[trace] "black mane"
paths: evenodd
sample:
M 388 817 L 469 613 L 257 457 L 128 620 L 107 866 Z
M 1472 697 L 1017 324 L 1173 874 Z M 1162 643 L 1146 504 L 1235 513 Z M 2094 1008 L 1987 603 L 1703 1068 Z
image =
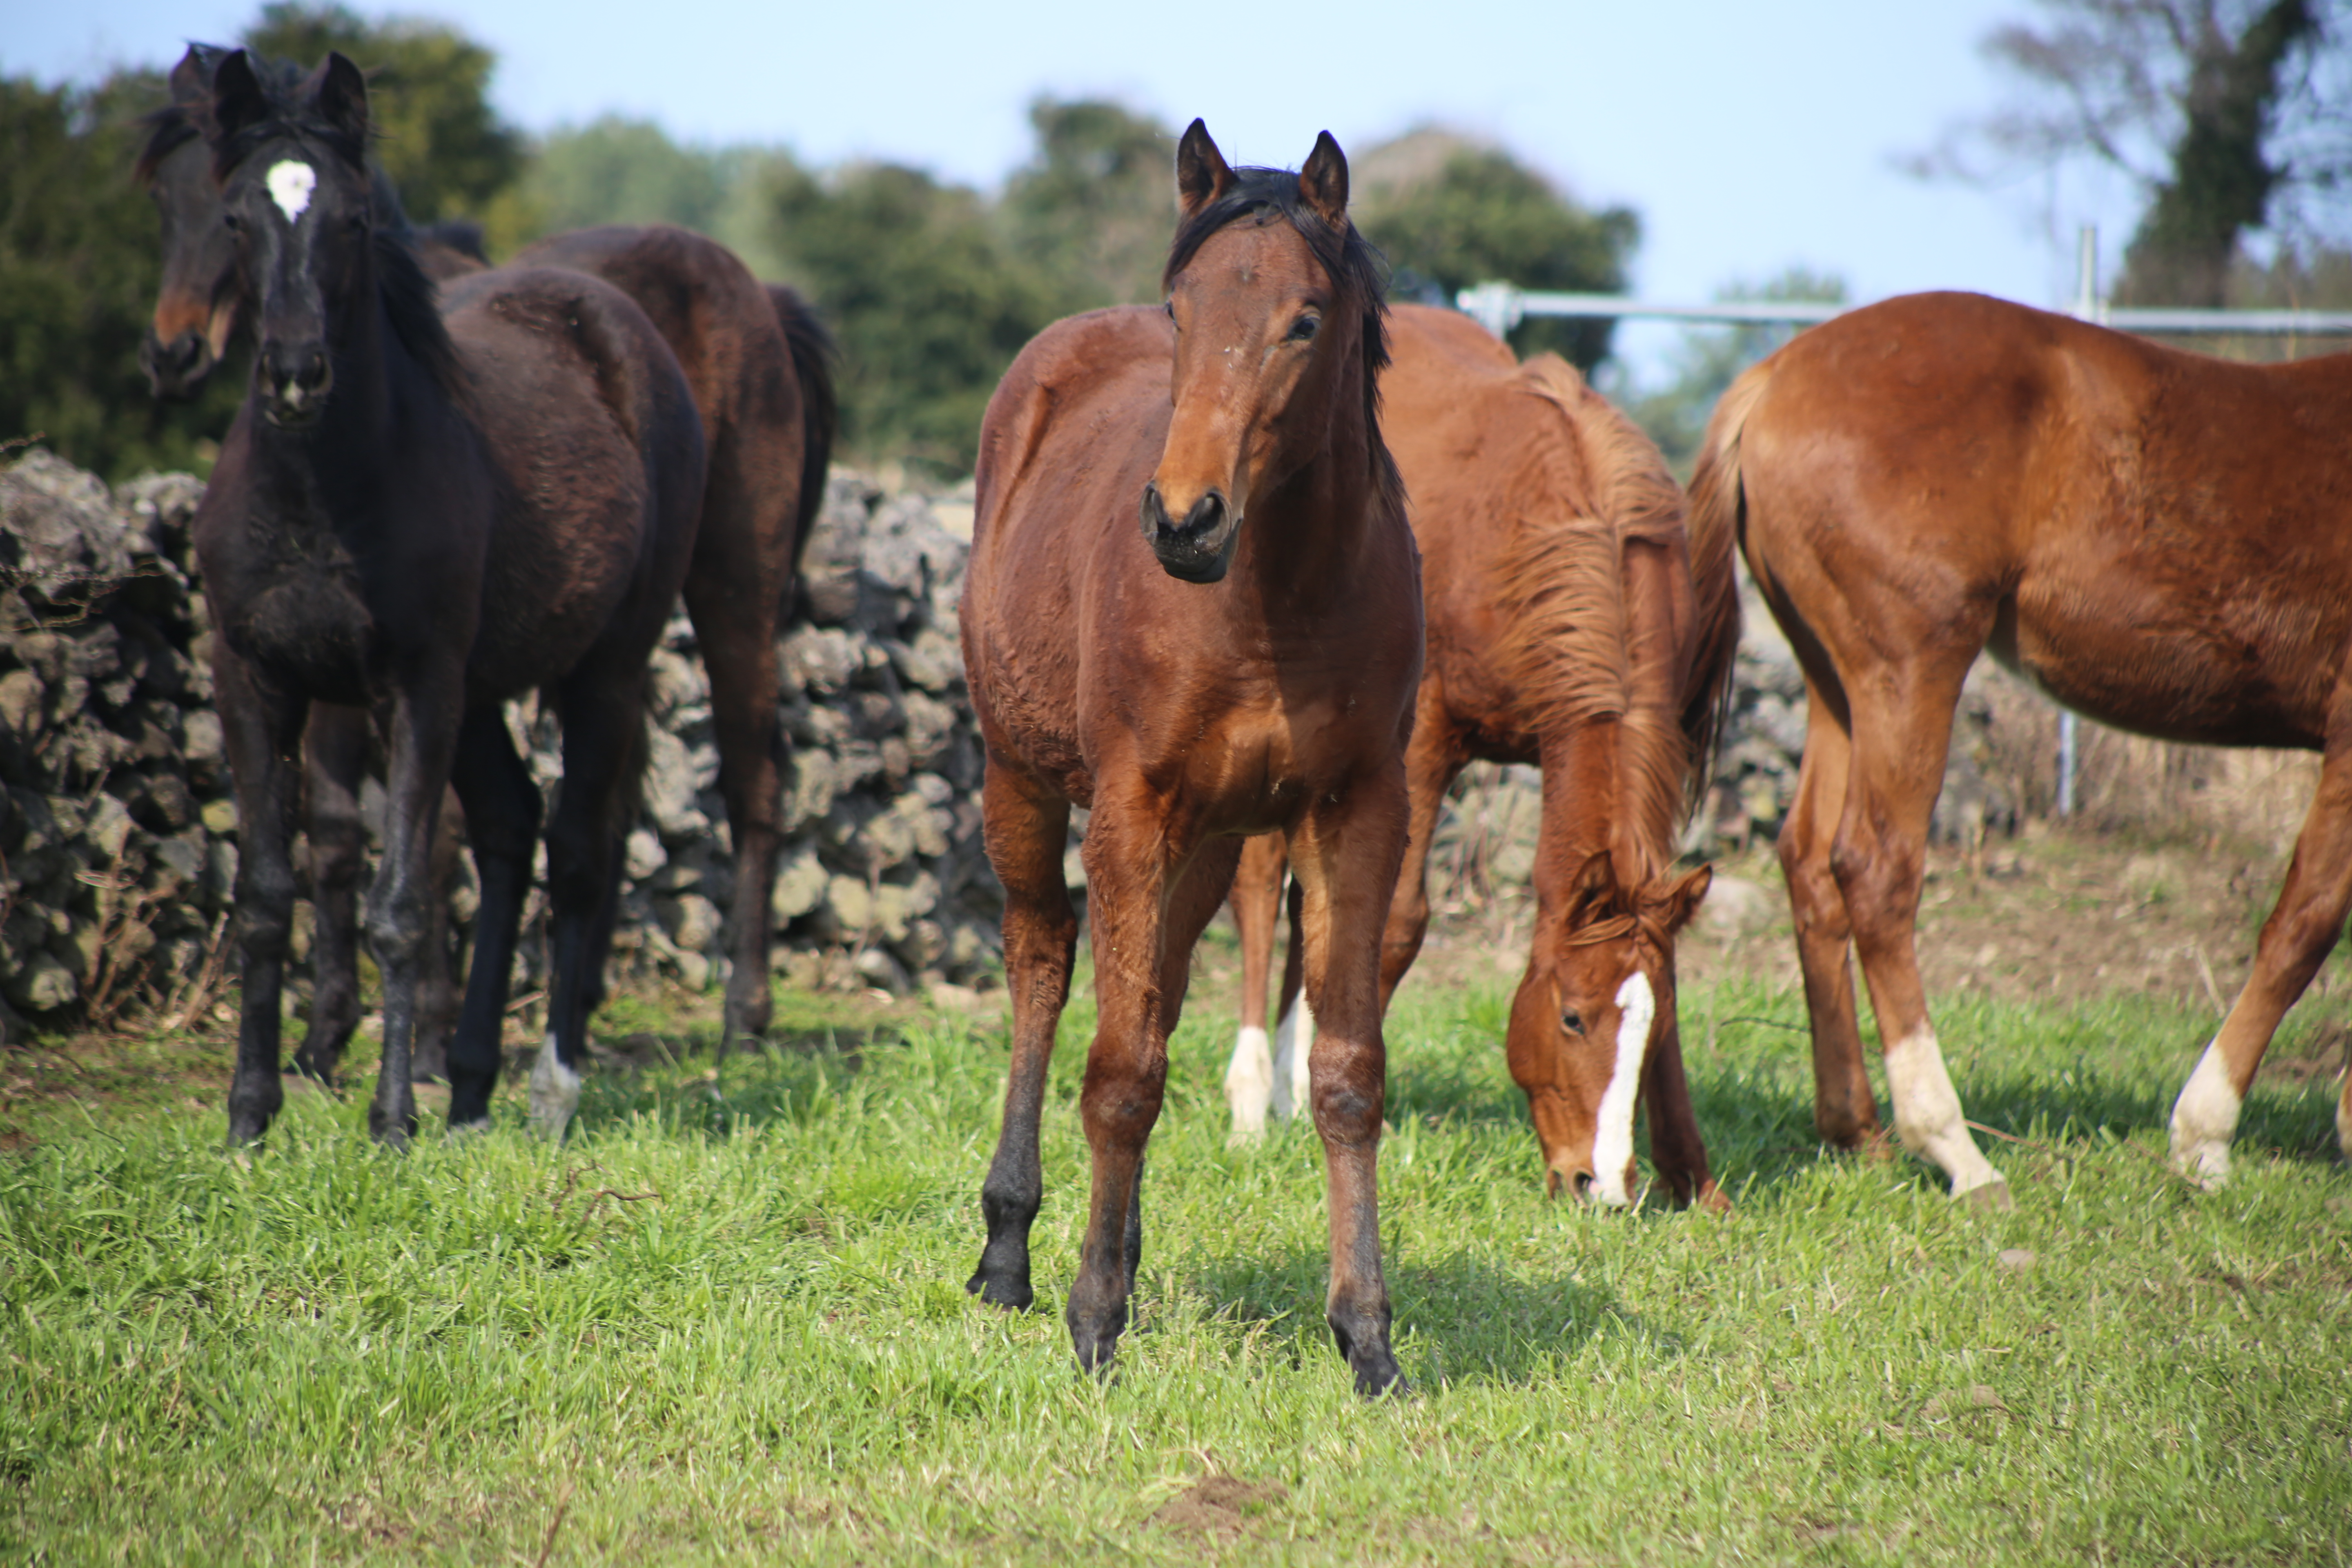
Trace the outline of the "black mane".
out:
M 1235 167 L 1225 193 L 1181 223 L 1162 277 L 1163 292 L 1212 235 L 1247 217 L 1265 224 L 1278 216 L 1288 221 L 1340 291 L 1344 302 L 1360 312 L 1366 421 L 1378 477 L 1402 489 L 1379 427 L 1379 378 L 1391 361 L 1386 331 L 1387 265 L 1378 249 L 1349 220 L 1334 226 L 1307 205 L 1299 190 L 1299 177 L 1296 172 L 1256 166 Z
M 289 139 L 318 147 L 369 183 L 378 291 L 396 336 L 451 400 L 463 402 L 467 379 L 440 314 L 436 286 L 418 259 L 414 234 L 392 181 L 367 159 L 367 137 L 329 123 L 306 103 L 295 68 L 273 61 L 260 61 L 257 72 L 269 113 L 229 135 L 218 136 L 210 118 L 210 103 L 187 106 L 201 121 L 213 149 L 215 177 L 223 183 L 261 145 Z

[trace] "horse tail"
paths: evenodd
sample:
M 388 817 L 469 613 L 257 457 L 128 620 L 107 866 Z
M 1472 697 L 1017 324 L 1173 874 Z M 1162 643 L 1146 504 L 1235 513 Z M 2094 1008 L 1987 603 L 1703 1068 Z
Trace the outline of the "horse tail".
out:
M 1735 563 L 1744 522 L 1745 500 L 1740 469 L 1740 444 L 1745 424 L 1769 381 L 1772 365 L 1769 360 L 1744 372 L 1720 399 L 1710 419 L 1689 489 L 1688 539 L 1693 584 L 1699 609 L 1700 636 L 1682 721 L 1695 762 L 1691 787 L 1694 804 L 1706 786 L 1733 700 L 1733 673 L 1742 623 Z
M 788 347 L 802 395 L 803 453 L 793 553 L 795 573 L 822 506 L 839 420 L 838 393 L 834 378 L 838 347 L 811 305 L 789 286 L 770 283 L 766 288 Z

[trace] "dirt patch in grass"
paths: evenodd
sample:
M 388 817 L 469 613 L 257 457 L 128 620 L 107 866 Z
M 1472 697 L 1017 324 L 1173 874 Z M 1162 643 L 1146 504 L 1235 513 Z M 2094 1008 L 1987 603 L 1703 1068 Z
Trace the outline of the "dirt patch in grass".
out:
M 1191 1535 L 1223 1543 L 1238 1540 L 1263 1516 L 1289 1499 L 1288 1489 L 1276 1482 L 1254 1482 L 1234 1476 L 1213 1476 L 1197 1482 L 1163 1504 L 1150 1516 L 1152 1523 L 1173 1532 Z

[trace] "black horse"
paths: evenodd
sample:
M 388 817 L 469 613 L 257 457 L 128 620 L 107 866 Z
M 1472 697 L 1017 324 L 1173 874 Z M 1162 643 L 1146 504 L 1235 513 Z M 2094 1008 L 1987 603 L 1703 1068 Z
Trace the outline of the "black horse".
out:
M 591 228 L 542 240 L 516 258 L 516 265 L 583 270 L 617 287 L 641 307 L 678 360 L 703 422 L 709 455 L 702 512 L 684 594 L 707 668 L 734 863 L 730 918 L 731 966 L 720 1047 L 763 1033 L 771 1017 L 768 909 L 781 836 L 778 794 L 784 760 L 774 642 L 793 595 L 798 562 L 821 503 L 836 419 L 831 341 L 807 304 L 788 288 L 761 285 L 725 247 L 683 229 L 659 226 Z M 225 49 L 194 43 L 171 74 L 172 102 L 146 119 L 152 132 L 137 169 L 163 217 L 163 278 L 142 359 L 160 396 L 186 395 L 210 372 L 247 310 L 232 237 L 222 222 L 220 192 L 196 128 Z M 330 1078 L 359 1016 L 352 898 L 360 849 L 356 816 L 342 806 L 356 798 L 365 729 L 340 710 L 321 709 L 310 721 L 311 878 L 319 916 L 317 977 L 309 1032 L 294 1060 L 301 1069 Z M 419 260 L 444 285 L 487 267 L 473 226 L 444 223 L 417 230 Z M 416 1067 L 420 1077 L 443 1070 L 433 1020 L 456 1009 L 435 1005 L 447 988 L 436 960 L 446 943 L 436 940 L 428 957 Z M 289 89 L 300 77 L 294 67 L 247 56 L 247 68 Z M 398 197 L 379 175 L 377 211 L 390 211 Z
M 229 1104 L 232 1140 L 258 1138 L 278 1109 L 279 991 L 295 888 L 289 851 L 300 736 L 312 701 L 375 709 L 389 742 L 387 844 L 365 921 L 385 982 L 384 1054 L 369 1125 L 378 1139 L 401 1145 L 415 1126 L 410 1072 L 436 805 L 453 782 L 463 803 L 483 889 L 472 970 L 450 1061 L 453 1127 L 487 1121 L 513 950 L 540 819 L 539 795 L 506 730 L 500 702 L 535 686 L 552 694 L 563 724 L 564 785 L 547 837 L 554 959 L 548 1044 L 531 1078 L 533 1122 L 559 1132 L 578 1100 L 581 1057 L 616 903 L 621 811 L 642 755 L 646 668 L 693 550 L 706 464 L 701 422 L 674 356 L 634 302 L 583 274 L 530 268 L 480 272 L 457 281 L 439 310 L 405 226 L 381 207 L 363 156 L 370 122 L 362 72 L 338 54 L 297 84 L 265 79 L 239 51 L 218 65 L 205 130 L 257 341 L 251 384 L 194 521 L 196 549 L 214 616 L 216 687 L 243 826 L 236 919 L 245 979 L 238 1060 Z

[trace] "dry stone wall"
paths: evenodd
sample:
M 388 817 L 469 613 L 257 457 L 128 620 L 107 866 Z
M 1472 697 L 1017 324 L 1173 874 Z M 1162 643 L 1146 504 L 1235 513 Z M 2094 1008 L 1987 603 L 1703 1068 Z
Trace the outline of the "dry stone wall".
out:
M 187 531 L 203 486 L 188 475 L 151 476 L 116 489 L 37 449 L 0 468 L 0 1037 L 125 1020 L 182 1022 L 213 1002 L 234 961 L 224 941 L 236 861 L 236 817 L 206 663 L 209 628 Z M 807 556 L 800 612 L 778 648 L 792 759 L 784 805 L 787 839 L 772 910 L 775 966 L 803 984 L 908 986 L 979 980 L 996 969 L 1001 897 L 981 847 L 981 761 L 954 632 L 967 544 L 942 526 L 930 500 L 836 468 Z M 728 905 L 732 873 L 706 679 L 682 613 L 654 656 L 653 721 L 642 810 L 626 843 L 624 912 L 614 961 L 624 975 L 664 974 L 699 988 L 725 979 L 719 912 Z M 554 723 L 526 700 L 509 714 L 537 775 L 551 788 L 560 772 Z M 450 904 L 460 954 L 478 900 L 462 858 Z M 540 979 L 543 901 L 533 898 L 519 985 Z M 310 937 L 306 904 L 296 931 L 298 995 Z M 383 792 L 372 783 L 362 807 L 380 825 Z

